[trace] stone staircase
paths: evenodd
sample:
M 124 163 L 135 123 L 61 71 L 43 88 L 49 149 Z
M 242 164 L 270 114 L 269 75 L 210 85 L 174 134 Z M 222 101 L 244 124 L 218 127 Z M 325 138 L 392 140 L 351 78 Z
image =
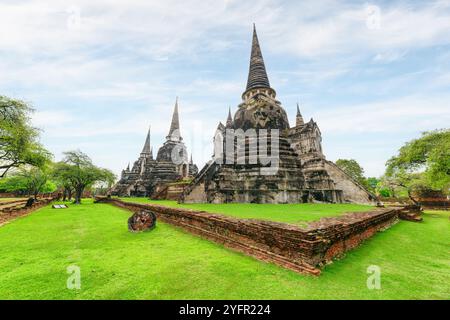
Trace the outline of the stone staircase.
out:
M 421 217 L 423 211 L 421 207 L 418 205 L 407 205 L 400 209 L 399 216 L 400 219 L 410 221 L 416 222 L 420 222 L 423 220 L 422 215 Z

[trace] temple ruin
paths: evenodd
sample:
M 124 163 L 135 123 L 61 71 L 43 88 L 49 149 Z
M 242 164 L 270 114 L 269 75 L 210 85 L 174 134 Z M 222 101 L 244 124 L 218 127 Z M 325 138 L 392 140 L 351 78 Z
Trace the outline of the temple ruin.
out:
M 180 199 L 181 202 L 190 203 L 198 202 L 215 203 L 243 202 L 248 203 L 290 203 L 319 202 L 340 203 L 344 202 L 373 203 L 375 198 L 372 194 L 336 166 L 333 162 L 327 160 L 323 154 L 321 132 L 316 122 L 312 119 L 305 123 L 297 104 L 296 126 L 290 127 L 286 112 L 276 97 L 276 91 L 270 86 L 255 27 L 254 27 L 247 87 L 242 95 L 242 99 L 233 118 L 230 110 L 225 125 L 219 122 L 214 139 L 214 156 L 202 169 L 185 189 Z
M 182 180 L 182 179 L 195 176 L 198 171 L 197 167 L 192 160 L 192 155 L 189 161 L 187 150 L 180 133 L 180 129 L 178 105 L 178 98 L 175 105 L 169 132 L 163 145 L 158 151 L 155 159 L 153 155 L 153 149 L 150 142 L 150 128 L 149 130 L 142 150 L 139 157 L 134 163 L 131 168 L 129 164 L 126 169 L 122 170 L 120 179 L 116 185 L 112 189 L 111 194 L 121 196 L 151 196 L 166 184 Z

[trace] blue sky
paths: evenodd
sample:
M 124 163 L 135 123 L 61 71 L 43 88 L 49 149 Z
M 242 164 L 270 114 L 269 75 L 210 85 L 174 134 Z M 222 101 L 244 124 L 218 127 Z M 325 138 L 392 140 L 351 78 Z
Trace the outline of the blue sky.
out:
M 30 101 L 36 108 L 32 123 L 43 129 L 42 141 L 59 160 L 63 151 L 77 149 L 84 151 L 99 165 L 110 168 L 117 173 L 138 156 L 144 142 L 148 125 L 152 125 L 152 141 L 155 151 L 161 146 L 168 131 L 175 98 L 179 97 L 181 132 L 196 163 L 201 167 L 212 155 L 212 139 L 217 122 L 225 120 L 229 106 L 235 111 L 246 85 L 253 21 L 256 26 L 271 84 L 294 125 L 295 103 L 299 101 L 304 118 L 317 120 L 322 132 L 324 151 L 328 159 L 353 158 L 360 162 L 370 176 L 383 174 L 385 161 L 405 142 L 428 130 L 450 126 L 450 1 L 376 1 L 370 2 L 348 1 L 199 1 L 75 0 L 68 2 L 46 0 L 40 1 L 0 1 L 0 94 Z

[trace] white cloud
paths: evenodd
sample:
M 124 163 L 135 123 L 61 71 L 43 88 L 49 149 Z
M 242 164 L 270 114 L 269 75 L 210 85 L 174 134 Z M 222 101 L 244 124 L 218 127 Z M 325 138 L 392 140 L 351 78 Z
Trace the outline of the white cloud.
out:
M 337 107 L 333 109 L 328 109 L 323 113 L 315 115 L 320 126 L 324 134 L 349 133 L 353 134 L 368 133 L 390 133 L 395 134 L 401 132 L 418 132 L 448 127 L 450 120 L 450 96 L 431 97 L 413 96 L 390 100 L 384 100 L 379 102 L 345 107 L 346 106 Z
M 81 47 L 109 43 L 129 45 L 155 57 L 164 60 L 182 50 L 185 54 L 197 46 L 203 47 L 206 43 L 213 50 L 227 50 L 231 44 L 228 40 L 213 38 L 206 41 L 205 37 L 210 30 L 226 30 L 249 29 L 252 20 L 256 20 L 258 26 L 267 36 L 268 42 L 274 50 L 285 50 L 302 55 L 313 56 L 351 51 L 355 48 L 373 51 L 427 46 L 450 42 L 450 17 L 448 3 L 440 1 L 425 5 L 409 6 L 392 4 L 380 7 L 380 26 L 376 29 L 367 28 L 368 13 L 366 4 L 350 4 L 331 1 L 318 1 L 313 4 L 307 3 L 272 1 L 261 1 L 254 3 L 232 1 L 210 2 L 195 0 L 181 2 L 177 1 L 96 1 L 80 0 L 72 1 L 70 6 L 59 1 L 46 0 L 37 2 L 26 1 L 0 4 L 0 33 L 2 40 L 0 48 L 29 53 L 39 49 L 48 55 L 77 49 Z M 79 8 L 80 14 L 79 27 L 70 29 L 70 22 L 77 14 L 70 8 Z
M 53 0 L 38 1 L 11 1 L 0 3 L 0 89 L 2 94 L 10 94 L 28 100 L 32 97 L 39 110 L 34 116 L 33 123 L 44 128 L 44 141 L 50 141 L 50 149 L 79 145 L 99 153 L 93 156 L 116 168 L 135 156 L 126 153 L 109 156 L 112 143 L 122 135 L 129 135 L 139 150 L 141 137 L 151 123 L 156 145 L 161 144 L 169 125 L 175 96 L 180 96 L 181 125 L 184 137 L 194 149 L 194 158 L 200 163 L 207 160 L 212 150 L 211 139 L 217 122 L 225 119 L 228 106 L 236 107 L 246 79 L 239 80 L 227 68 L 235 63 L 236 52 L 245 52 L 245 57 L 236 57 L 247 63 L 252 21 L 256 23 L 272 84 L 277 84 L 285 93 L 279 96 L 280 100 L 296 97 L 302 89 L 302 98 L 314 96 L 313 89 L 332 94 L 364 94 L 376 90 L 380 102 L 354 105 L 340 100 L 313 114 L 325 135 L 340 134 L 351 140 L 354 134 L 389 132 L 415 132 L 449 125 L 447 95 L 426 96 L 435 87 L 444 88 L 449 82 L 448 56 L 443 55 L 436 78 L 422 85 L 427 91 L 401 99 L 388 96 L 398 88 L 404 88 L 422 72 L 412 65 L 410 70 L 384 76 L 378 69 L 360 67 L 364 63 L 382 68 L 408 58 L 414 50 L 450 45 L 450 8 L 448 0 L 422 4 L 387 3 L 380 6 L 379 28 L 368 28 L 366 4 L 329 0 L 309 2 L 264 0 L 260 1 L 212 1 L 194 0 L 184 1 L 98 0 L 74 0 L 69 3 Z M 378 77 L 375 85 L 362 81 L 341 85 L 340 80 L 355 74 L 356 68 L 369 79 L 371 71 Z M 281 72 L 274 69 L 267 57 L 290 62 Z M 51 145 L 56 139 L 72 140 L 62 145 Z M 79 26 L 77 20 L 77 7 L 80 11 Z M 293 88 L 299 81 L 304 86 Z M 323 85 L 335 81 L 334 86 Z M 319 102 L 312 101 L 312 108 Z M 219 56 L 225 60 L 215 61 Z
M 76 120 L 73 115 L 66 111 L 36 111 L 32 116 L 32 124 L 37 127 L 44 127 L 49 128 L 56 127 L 60 127 L 68 123 L 72 123 Z
M 375 62 L 382 63 L 390 63 L 398 60 L 403 58 L 407 53 L 406 51 L 399 52 L 393 51 L 384 51 L 386 52 L 377 53 L 373 59 Z
M 329 5 L 326 10 L 312 18 L 305 18 L 305 14 L 299 15 L 297 19 L 288 14 L 285 23 L 277 24 L 273 26 L 277 35 L 273 47 L 280 51 L 288 51 L 292 53 L 312 58 L 318 58 L 339 53 L 354 53 L 357 49 L 359 54 L 366 52 L 382 53 L 389 51 L 400 50 L 400 52 L 409 49 L 450 43 L 450 13 L 447 7 L 442 3 L 429 4 L 421 7 L 406 6 L 393 4 L 380 7 L 379 28 L 369 28 L 367 24 L 369 17 L 366 5 L 358 4 L 347 6 L 336 2 Z M 323 6 L 319 1 L 318 6 Z

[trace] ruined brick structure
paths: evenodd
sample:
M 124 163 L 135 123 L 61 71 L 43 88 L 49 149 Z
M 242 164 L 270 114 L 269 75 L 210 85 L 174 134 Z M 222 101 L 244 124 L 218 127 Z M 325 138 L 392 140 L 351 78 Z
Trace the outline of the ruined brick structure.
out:
M 316 201 L 338 203 L 346 201 L 362 203 L 373 203 L 375 197 L 331 162 L 327 161 L 323 153 L 321 133 L 317 124 L 312 119 L 305 124 L 297 104 L 296 125 L 291 128 L 285 110 L 276 98 L 276 92 L 270 85 L 255 28 L 254 29 L 247 86 L 233 118 L 230 111 L 225 125 L 219 122 L 214 139 L 214 156 L 199 173 L 185 190 L 180 198 L 181 202 L 203 202 L 216 203 L 239 202 L 266 203 L 295 203 Z
M 56 196 L 52 195 L 48 197 L 40 198 L 32 203 L 31 206 L 27 206 L 27 199 L 23 199 L 5 202 L 0 204 L 0 226 L 1 226 L 10 221 L 15 219 L 29 214 L 40 208 L 44 207 L 53 201 L 59 198 Z
M 377 208 L 367 212 L 350 213 L 335 217 L 322 218 L 305 226 L 301 226 L 277 222 L 252 219 L 242 219 L 200 211 L 181 208 L 174 208 L 151 204 L 145 204 L 126 202 L 113 198 L 102 197 L 99 202 L 106 202 L 136 212 L 147 210 L 153 211 L 161 221 L 180 227 L 192 233 L 263 261 L 270 262 L 297 272 L 319 275 L 323 266 L 344 255 L 348 251 L 356 247 L 379 231 L 383 231 L 403 218 L 402 214 L 404 209 L 399 207 Z
M 129 166 L 122 171 L 121 177 L 117 184 L 113 187 L 111 194 L 122 196 L 150 196 L 156 192 L 166 184 L 177 181 L 187 177 L 192 177 L 196 175 L 198 171 L 197 167 L 192 160 L 192 155 L 189 161 L 187 151 L 180 133 L 180 129 L 178 109 L 178 98 L 175 105 L 169 132 L 163 145 L 158 152 L 155 160 L 153 156 L 153 149 L 150 142 L 150 129 L 148 132 L 142 152 L 131 168 Z

